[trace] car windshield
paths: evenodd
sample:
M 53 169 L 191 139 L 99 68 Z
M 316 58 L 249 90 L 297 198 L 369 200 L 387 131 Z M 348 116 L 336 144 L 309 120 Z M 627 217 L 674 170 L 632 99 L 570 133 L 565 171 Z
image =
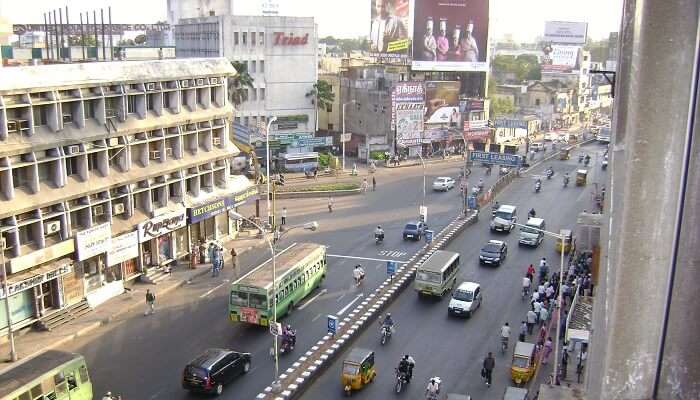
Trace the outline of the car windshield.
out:
M 526 226 L 520 229 L 522 230 L 520 231 L 524 232 L 536 234 L 538 233 L 538 230 L 530 226 Z
M 413 224 L 407 224 L 405 228 L 407 230 L 413 231 L 417 230 L 417 225 Z
M 453 296 L 454 299 L 462 301 L 472 301 L 473 299 L 474 294 L 472 291 L 464 290 L 456 290 Z
M 417 279 L 420 281 L 436 283 L 440 283 L 441 281 L 441 274 L 433 272 L 425 271 L 419 271 L 417 275 Z
M 483 247 L 482 251 L 488 253 L 499 253 L 500 251 L 500 247 L 499 245 L 491 244 L 487 244 L 487 245 Z
M 513 360 L 512 366 L 518 368 L 524 368 L 528 367 L 528 360 L 527 358 L 519 357 L 514 357 Z
M 345 363 L 343 365 L 343 374 L 351 375 L 355 375 L 359 373 L 359 365 L 355 364 L 351 364 Z
M 497 211 L 495 217 L 503 219 L 507 221 L 510 221 L 511 219 L 511 213 L 506 212 L 502 211 Z

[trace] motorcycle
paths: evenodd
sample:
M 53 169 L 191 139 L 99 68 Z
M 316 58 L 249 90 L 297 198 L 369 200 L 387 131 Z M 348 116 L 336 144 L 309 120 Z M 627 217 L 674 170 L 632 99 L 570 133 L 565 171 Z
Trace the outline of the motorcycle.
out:
M 522 289 L 522 293 L 521 300 L 525 301 L 524 300 L 529 297 L 529 287 L 523 287 Z
M 546 175 L 548 180 L 549 180 L 553 177 L 554 173 L 554 171 L 550 168 L 549 167 L 546 171 Z
M 391 337 L 392 333 L 392 327 L 387 325 L 383 325 L 381 329 L 381 344 L 383 345 L 387 343 Z
M 538 182 L 535 185 L 535 193 L 539 193 L 541 189 L 541 184 L 542 183 Z
M 397 367 L 395 370 L 396 372 L 396 376 L 395 393 L 400 393 L 403 388 L 408 382 L 407 374 L 403 372 L 400 372 Z
M 580 154 L 578 158 L 578 163 L 582 163 L 585 157 L 585 155 L 581 154 Z
M 437 390 L 433 393 L 426 391 L 426 400 L 438 400 L 439 398 L 441 380 L 442 379 L 438 377 L 434 377 L 430 380 L 434 380 L 437 385 Z
M 584 165 L 587 166 L 589 165 L 590 161 L 590 157 L 587 156 L 584 161 Z
M 504 354 L 508 348 L 509 337 L 501 337 L 501 353 Z
M 384 233 L 375 233 L 375 243 L 378 245 L 382 243 L 384 239 Z
M 566 188 L 568 186 L 569 182 L 569 177 L 564 177 L 563 182 L 563 187 Z
M 492 207 L 492 217 L 494 217 L 495 219 L 496 213 L 497 211 L 500 206 L 495 204 Z
M 283 354 L 288 353 L 294 350 L 296 339 L 296 330 L 291 330 L 286 334 L 282 336 L 282 342 L 280 348 L 280 353 Z

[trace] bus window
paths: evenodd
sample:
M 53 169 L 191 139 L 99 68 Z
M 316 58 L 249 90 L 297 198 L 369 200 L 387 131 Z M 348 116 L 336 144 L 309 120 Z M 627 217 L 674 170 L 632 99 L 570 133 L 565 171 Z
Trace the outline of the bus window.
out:
M 257 294 L 250 294 L 249 298 L 249 302 L 250 306 L 251 307 L 259 309 L 267 309 L 267 301 L 266 296 Z
M 247 307 L 248 305 L 248 293 L 242 292 L 238 292 L 232 291 L 231 294 L 231 300 L 230 298 L 231 305 Z M 81 375 L 81 382 L 82 380 L 82 373 Z
M 86 383 L 89 381 L 89 377 L 87 369 L 85 365 L 84 365 L 79 368 L 80 383 Z

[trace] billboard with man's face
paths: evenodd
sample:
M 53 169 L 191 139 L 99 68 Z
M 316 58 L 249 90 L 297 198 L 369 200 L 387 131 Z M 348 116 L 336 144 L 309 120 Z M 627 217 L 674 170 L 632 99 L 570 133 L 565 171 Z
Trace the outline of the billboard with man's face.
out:
M 414 13 L 413 46 L 413 57 L 412 68 L 416 70 L 441 71 L 488 71 L 487 55 L 489 12 L 489 0 L 415 0 Z
M 408 35 L 409 19 L 409 0 L 371 0 L 370 52 L 380 57 L 394 57 L 406 54 L 409 47 L 410 39 Z

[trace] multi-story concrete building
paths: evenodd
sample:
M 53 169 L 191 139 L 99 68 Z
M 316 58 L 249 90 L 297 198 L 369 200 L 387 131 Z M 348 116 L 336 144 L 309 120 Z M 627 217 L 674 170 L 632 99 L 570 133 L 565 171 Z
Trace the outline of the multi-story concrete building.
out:
M 246 62 L 248 72 L 254 80 L 254 88 L 249 90 L 244 102 L 237 109 L 236 120 L 246 126 L 256 126 L 259 122 L 266 123 L 270 117 L 276 116 L 283 127 L 291 126 L 288 122 L 293 121 L 297 124 L 292 128 L 281 128 L 289 133 L 315 133 L 316 109 L 307 95 L 317 80 L 317 32 L 314 18 L 265 16 L 216 15 L 205 17 L 180 19 L 175 28 L 176 51 L 177 57 L 206 57 L 221 56 L 233 61 Z
M 229 124 L 234 112 L 227 98 L 227 78 L 235 72 L 226 59 L 200 59 L 53 65 L 5 68 L 0 76 L 0 236 L 4 244 L 2 264 L 8 274 L 8 293 L 0 293 L 0 304 L 9 294 L 13 327 L 21 327 L 80 303 L 94 306 L 123 291 L 124 282 L 188 256 L 197 241 L 216 239 L 236 232 L 236 225 L 230 222 L 225 212 L 256 193 L 244 177 L 231 175 L 230 160 L 238 151 L 230 139 Z M 8 327 L 3 312 L 0 329 Z

